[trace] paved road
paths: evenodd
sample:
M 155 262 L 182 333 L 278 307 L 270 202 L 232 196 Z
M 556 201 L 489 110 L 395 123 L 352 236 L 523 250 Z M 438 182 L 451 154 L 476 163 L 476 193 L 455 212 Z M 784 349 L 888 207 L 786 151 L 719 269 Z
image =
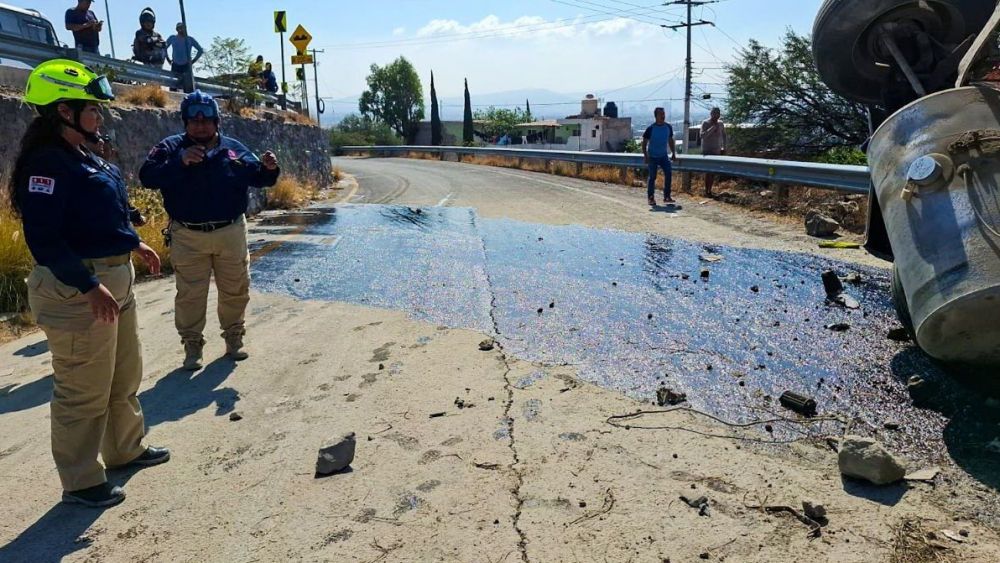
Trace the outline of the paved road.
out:
M 764 249 L 811 253 L 885 269 L 886 263 L 860 251 L 845 252 L 818 249 L 815 239 L 809 238 L 797 224 L 777 222 L 721 204 L 698 197 L 677 196 L 684 207 L 680 212 L 669 213 L 664 210 L 651 211 L 645 201 L 645 190 L 526 171 L 449 162 L 395 158 L 390 159 L 341 157 L 334 159 L 334 164 L 358 179 L 360 189 L 348 202 L 353 203 L 388 203 L 422 206 L 472 207 L 483 218 L 506 218 L 533 223 L 560 225 L 577 225 L 661 234 L 702 242 Z

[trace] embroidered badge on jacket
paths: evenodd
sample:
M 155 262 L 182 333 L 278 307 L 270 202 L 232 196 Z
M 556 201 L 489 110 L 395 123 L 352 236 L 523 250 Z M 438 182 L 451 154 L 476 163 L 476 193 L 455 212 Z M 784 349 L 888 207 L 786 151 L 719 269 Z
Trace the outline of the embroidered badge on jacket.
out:
M 29 179 L 28 189 L 29 193 L 37 193 L 51 195 L 54 193 L 55 180 L 52 178 L 37 176 L 31 176 Z

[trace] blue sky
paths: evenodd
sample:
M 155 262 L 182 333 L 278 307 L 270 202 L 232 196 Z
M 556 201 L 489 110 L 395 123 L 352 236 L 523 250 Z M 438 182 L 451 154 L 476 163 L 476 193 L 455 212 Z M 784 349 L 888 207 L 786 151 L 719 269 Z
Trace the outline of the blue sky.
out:
M 472 90 L 484 93 L 526 89 L 546 89 L 558 92 L 606 91 L 649 79 L 651 95 L 669 97 L 682 95 L 672 87 L 654 91 L 657 84 L 679 76 L 684 59 L 684 35 L 661 29 L 654 24 L 678 22 L 683 9 L 646 0 L 372 0 L 364 1 L 244 0 L 228 1 L 186 0 L 190 33 L 207 48 L 214 36 L 245 37 L 253 52 L 278 63 L 280 42 L 272 27 L 273 9 L 287 10 L 290 28 L 301 23 L 314 35 L 313 47 L 327 50 L 321 57 L 320 80 L 322 95 L 338 99 L 332 103 L 337 113 L 348 113 L 372 63 L 385 64 L 401 54 L 412 60 L 427 88 L 432 68 L 440 96 L 461 96 L 463 78 L 468 77 Z M 788 27 L 807 34 L 822 0 L 725 0 L 694 10 L 695 17 L 714 21 L 718 27 L 703 26 L 695 29 L 693 54 L 700 90 L 711 91 L 723 79 L 720 66 L 731 59 L 735 49 L 753 37 L 773 46 Z M 158 14 L 158 29 L 167 36 L 179 19 L 178 0 L 108 0 L 118 57 L 128 56 L 140 9 L 151 5 Z M 4 0 L 38 9 L 52 19 L 63 42 L 72 42 L 62 25 L 62 15 L 75 0 Z M 93 8 L 101 19 L 108 19 L 104 0 L 95 0 Z M 102 52 L 110 53 L 107 25 L 102 36 Z M 293 48 L 286 44 L 286 57 Z

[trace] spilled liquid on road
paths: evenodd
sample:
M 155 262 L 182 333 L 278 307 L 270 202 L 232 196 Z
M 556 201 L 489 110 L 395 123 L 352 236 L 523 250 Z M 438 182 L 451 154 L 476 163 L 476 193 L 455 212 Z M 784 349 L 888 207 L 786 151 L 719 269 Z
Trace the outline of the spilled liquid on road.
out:
M 262 222 L 253 230 L 271 232 L 293 229 L 299 236 L 267 252 L 253 266 L 254 287 L 303 299 L 340 301 L 407 311 L 417 320 L 497 334 L 505 351 L 528 361 L 577 367 L 580 378 L 649 402 L 662 384 L 686 393 L 691 405 L 735 422 L 791 414 L 776 403 L 786 389 L 816 398 L 821 413 L 837 413 L 857 418 L 863 434 L 875 434 L 897 451 L 918 459 L 933 459 L 946 449 L 970 473 L 991 473 L 997 459 L 983 456 L 983 445 L 998 434 L 996 422 L 982 412 L 981 399 L 945 374 L 915 347 L 886 339 L 887 332 L 898 325 L 889 296 L 887 272 L 802 254 L 705 245 L 648 234 L 482 219 L 466 208 L 423 208 L 369 205 L 345 206 Z M 860 275 L 861 283 L 846 288 L 862 307 L 854 311 L 826 304 L 821 275 L 827 269 Z M 913 375 L 922 376 L 930 396 L 928 409 L 915 409 L 905 383 Z M 896 422 L 903 431 L 882 430 L 886 422 Z M 851 327 L 838 333 L 825 327 L 841 323 Z

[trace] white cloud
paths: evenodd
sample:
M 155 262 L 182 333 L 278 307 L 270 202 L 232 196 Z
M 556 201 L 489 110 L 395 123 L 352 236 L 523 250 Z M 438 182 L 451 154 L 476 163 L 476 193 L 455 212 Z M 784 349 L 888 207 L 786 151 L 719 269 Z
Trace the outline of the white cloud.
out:
M 392 35 L 397 37 L 400 36 L 404 35 L 406 31 L 406 27 L 397 27 L 392 30 Z
M 612 18 L 596 21 L 580 16 L 572 19 L 550 20 L 537 16 L 523 16 L 505 22 L 495 15 L 489 15 L 478 21 L 466 24 L 450 19 L 434 19 L 417 31 L 417 37 L 431 39 L 438 37 L 458 40 L 467 34 L 469 39 L 512 39 L 587 38 L 640 37 L 656 31 L 654 27 L 635 20 L 624 18 Z

